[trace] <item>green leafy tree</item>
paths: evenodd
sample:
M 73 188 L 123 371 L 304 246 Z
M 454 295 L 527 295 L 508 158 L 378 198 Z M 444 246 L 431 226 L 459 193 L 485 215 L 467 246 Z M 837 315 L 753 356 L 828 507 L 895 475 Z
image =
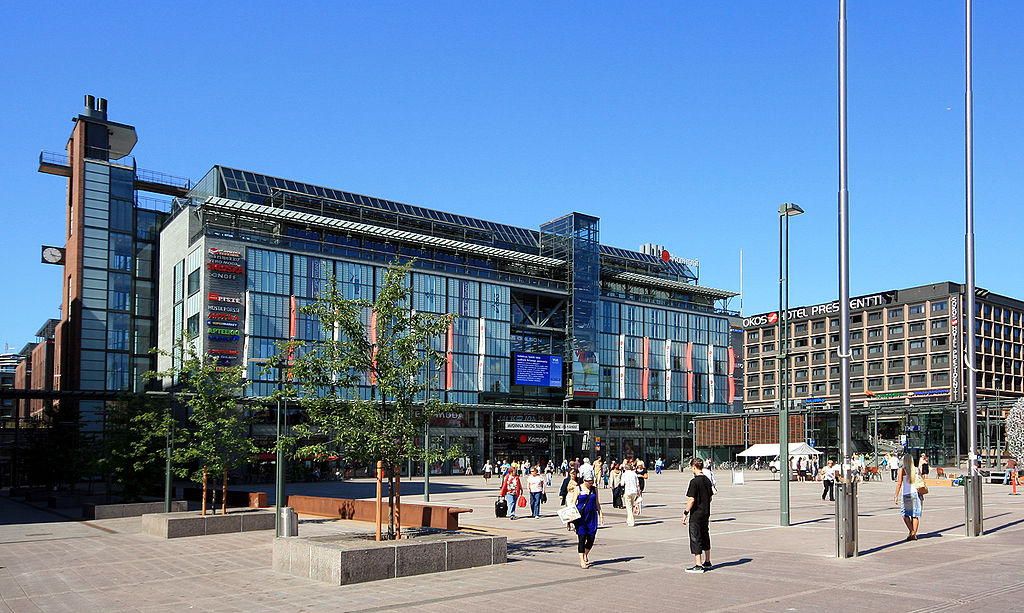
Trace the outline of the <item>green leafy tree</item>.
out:
M 125 501 L 139 500 L 142 494 L 161 481 L 165 464 L 167 437 L 171 430 L 172 417 L 166 407 L 143 395 L 134 394 L 123 397 L 107 407 L 103 443 L 103 454 L 99 461 L 102 470 L 120 490 Z
M 250 414 L 237 402 L 245 383 L 243 366 L 220 366 L 214 358 L 198 352 L 185 334 L 176 342 L 177 356 L 162 352 L 172 358 L 172 367 L 164 371 L 146 374 L 151 378 L 171 378 L 178 397 L 188 408 L 187 426 L 181 434 L 174 452 L 174 462 L 182 467 L 175 469 L 177 475 L 202 484 L 202 515 L 206 514 L 208 478 L 211 473 L 223 475 L 221 514 L 226 513 L 226 496 L 229 470 L 248 463 L 257 450 L 249 435 Z
M 320 322 L 321 337 L 318 341 L 286 343 L 278 359 L 290 361 L 291 376 L 308 419 L 294 428 L 302 444 L 297 452 L 302 455 L 326 456 L 335 453 L 360 463 L 381 462 L 388 482 L 388 539 L 396 538 L 395 509 L 401 503 L 393 483 L 400 465 L 407 460 L 435 462 L 460 456 L 459 448 L 427 450 L 415 443 L 432 417 L 455 406 L 427 396 L 428 378 L 443 367 L 447 358 L 430 343 L 445 334 L 454 316 L 413 312 L 408 305 L 411 291 L 406 282 L 412 263 L 390 266 L 375 301 L 344 299 L 333 277 L 313 303 L 301 307 L 301 313 Z M 360 396 L 360 383 L 368 383 L 374 393 L 369 400 Z

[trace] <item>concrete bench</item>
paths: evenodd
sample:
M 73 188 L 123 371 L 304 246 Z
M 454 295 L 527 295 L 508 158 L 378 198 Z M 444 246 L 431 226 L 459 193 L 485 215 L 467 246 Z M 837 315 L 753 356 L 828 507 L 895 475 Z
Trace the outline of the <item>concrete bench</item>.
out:
M 293 507 L 297 513 L 352 520 L 371 522 L 375 521 L 376 507 L 376 500 L 332 498 L 298 495 L 289 495 L 287 505 Z M 459 514 L 472 512 L 472 509 L 438 505 L 427 505 L 402 502 L 399 507 L 401 524 L 405 527 L 422 527 L 459 530 Z M 385 518 L 387 513 L 387 501 L 383 502 Z
M 142 532 L 156 537 L 169 539 L 174 538 L 264 530 L 273 530 L 275 526 L 275 513 L 271 510 L 249 509 L 232 509 L 226 515 L 216 514 L 200 515 L 197 511 L 178 513 L 163 513 L 147 514 L 142 516 Z
M 125 503 L 117 504 L 83 504 L 82 509 L 82 518 L 87 519 L 105 519 L 141 516 L 147 514 L 164 512 L 164 501 L 156 502 Z M 188 510 L 188 502 L 181 500 L 171 501 L 171 512 L 184 512 Z

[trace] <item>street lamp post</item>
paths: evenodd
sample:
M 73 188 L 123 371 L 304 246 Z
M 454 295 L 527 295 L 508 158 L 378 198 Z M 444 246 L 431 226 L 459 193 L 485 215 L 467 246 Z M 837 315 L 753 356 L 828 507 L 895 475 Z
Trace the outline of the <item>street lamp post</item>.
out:
M 284 407 L 284 427 L 287 428 L 287 417 L 285 401 L 283 395 L 283 363 L 277 363 L 278 375 L 278 393 L 276 412 L 276 460 L 275 483 L 275 537 L 281 537 L 281 511 L 285 494 L 284 471 L 284 454 L 281 442 L 282 434 L 282 411 Z
M 171 513 L 172 483 L 172 465 L 174 426 L 172 405 L 170 403 L 171 393 L 164 391 L 155 391 L 151 390 L 144 393 L 150 397 L 164 399 L 168 401 L 167 410 L 168 421 L 167 426 L 165 454 L 165 477 L 164 500 L 164 513 Z
M 428 417 L 424 424 L 424 497 L 423 495 L 424 502 L 429 502 L 429 482 L 430 464 L 429 460 L 430 440 L 430 421 Z M 427 368 L 426 391 L 424 407 L 430 396 L 431 368 L 431 357 L 428 351 L 427 360 Z
M 780 471 L 783 476 L 780 480 L 780 526 L 790 526 L 789 483 L 790 476 L 789 465 L 789 425 L 788 421 L 789 363 L 789 324 L 788 320 L 789 292 L 789 218 L 804 213 L 802 208 L 792 203 L 784 203 L 779 208 L 779 311 L 777 321 L 779 350 L 777 354 L 778 368 L 779 435 Z

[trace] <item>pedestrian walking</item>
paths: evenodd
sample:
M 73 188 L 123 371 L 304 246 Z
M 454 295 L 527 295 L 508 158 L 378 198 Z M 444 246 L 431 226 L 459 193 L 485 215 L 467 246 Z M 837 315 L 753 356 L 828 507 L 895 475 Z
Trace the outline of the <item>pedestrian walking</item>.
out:
M 639 489 L 639 493 L 641 497 L 644 491 L 646 480 L 648 479 L 649 475 L 645 465 L 642 459 L 637 459 L 634 469 L 638 479 Z
M 1006 463 L 1006 470 L 1004 475 L 1003 484 L 1006 485 L 1012 484 L 1016 476 L 1018 464 L 1017 459 L 1011 456 L 1009 460 Z
M 518 500 L 523 491 L 522 484 L 519 475 L 514 471 L 510 471 L 503 477 L 500 495 L 505 497 L 508 502 L 510 520 L 517 519 L 516 513 Z
M 554 472 L 555 468 L 552 460 L 549 459 L 545 469 L 546 487 L 551 485 Z
M 489 483 L 492 473 L 492 466 L 490 460 L 487 460 L 483 467 L 483 477 L 485 481 L 485 484 Z
M 594 480 L 586 480 L 580 485 L 576 499 L 575 505 L 580 514 L 580 518 L 575 520 L 574 524 L 578 540 L 578 550 L 580 567 L 585 569 L 590 567 L 589 554 L 593 548 L 599 524 L 604 526 L 604 520 Z
M 632 463 L 627 461 L 625 465 L 625 469 L 621 476 L 621 487 L 623 487 L 623 503 L 627 510 L 627 517 L 626 522 L 629 527 L 635 526 L 634 506 L 638 498 L 640 498 L 640 489 L 639 480 Z
M 657 475 L 661 474 L 664 467 L 664 462 L 662 458 L 658 457 L 655 463 L 655 471 Z
M 902 516 L 908 530 L 907 541 L 918 540 L 917 534 L 922 513 L 922 498 L 917 488 L 919 475 L 910 453 L 906 453 L 903 457 L 902 465 L 898 470 L 897 481 L 898 485 L 894 497 L 894 503 L 900 504 Z
M 613 508 L 623 508 L 623 488 L 621 482 L 622 468 L 621 463 L 613 463 L 610 473 L 610 485 L 612 492 Z
M 830 501 L 834 501 L 834 485 L 838 468 L 833 460 L 829 460 L 822 474 L 823 491 L 821 497 L 824 502 L 827 494 Z
M 527 488 L 530 494 L 530 500 L 532 517 L 538 519 L 541 517 L 540 510 L 545 497 L 545 478 L 540 475 L 537 467 L 530 468 L 530 475 L 527 479 Z
M 575 468 L 570 468 L 566 476 L 561 485 L 559 493 L 561 498 L 561 505 L 567 507 L 570 494 L 574 495 L 578 485 L 578 476 Z
M 926 454 L 922 453 L 920 457 L 919 464 L 919 470 L 920 474 L 923 478 L 927 478 L 929 474 L 929 463 L 928 458 Z
M 710 555 L 711 546 L 709 530 L 711 503 L 713 495 L 710 481 L 704 474 L 704 464 L 700 458 L 695 458 L 691 463 L 691 470 L 693 474 L 687 490 L 687 502 L 682 517 L 682 523 L 689 526 L 689 537 L 691 553 L 695 555 L 695 566 L 684 569 L 688 573 L 703 573 L 712 570 Z

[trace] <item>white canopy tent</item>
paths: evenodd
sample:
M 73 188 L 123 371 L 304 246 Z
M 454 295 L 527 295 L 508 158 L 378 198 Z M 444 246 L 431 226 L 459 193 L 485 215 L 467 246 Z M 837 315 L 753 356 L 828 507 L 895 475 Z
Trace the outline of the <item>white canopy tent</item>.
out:
M 736 455 L 739 457 L 774 457 L 780 455 L 780 444 L 756 444 Z M 819 455 L 823 453 L 815 449 L 806 443 L 801 442 L 799 443 L 789 443 L 789 456 L 795 456 Z

